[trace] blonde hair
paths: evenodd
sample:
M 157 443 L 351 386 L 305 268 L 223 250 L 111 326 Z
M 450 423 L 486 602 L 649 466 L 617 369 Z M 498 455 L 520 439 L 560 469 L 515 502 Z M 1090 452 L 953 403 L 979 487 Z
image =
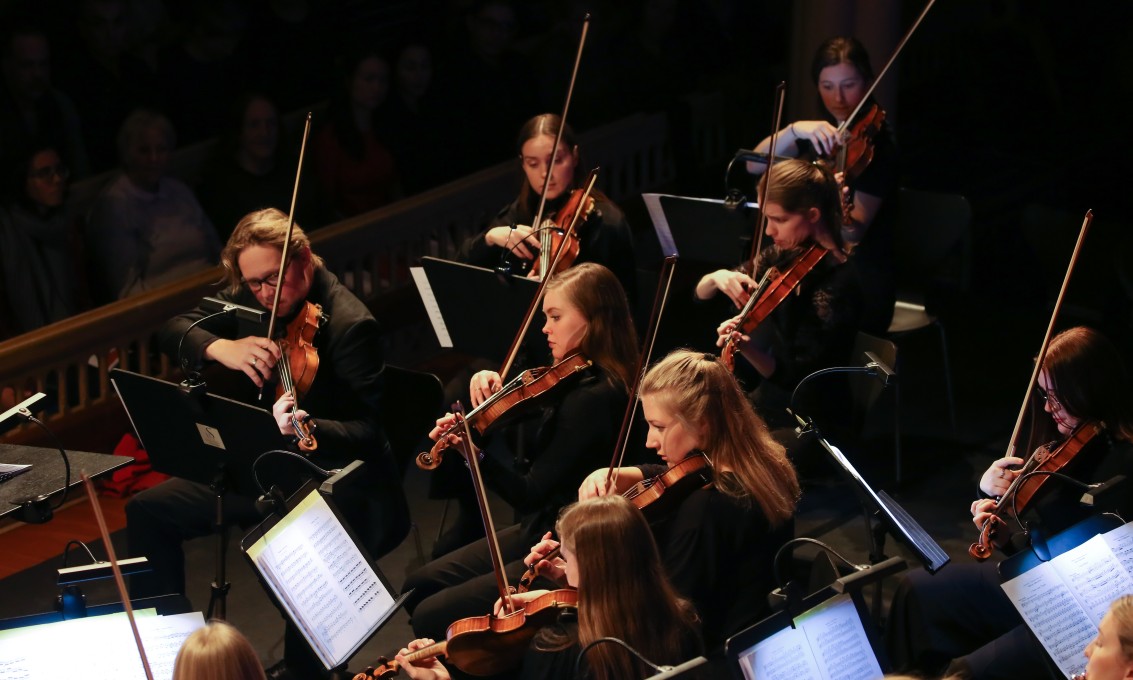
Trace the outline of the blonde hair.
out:
M 744 503 L 757 502 L 773 528 L 787 521 L 794 513 L 801 492 L 796 473 L 787 457 L 784 447 L 773 439 L 766 425 L 745 397 L 733 375 L 715 355 L 685 350 L 676 350 L 654 365 L 643 378 L 640 395 L 654 397 L 659 405 L 691 432 L 702 432 L 703 450 L 716 467 L 729 469 L 735 477 L 716 475 L 713 483 L 720 492 Z
M 638 355 L 637 338 L 625 292 L 615 275 L 604 266 L 594 263 L 581 263 L 555 275 L 545 288 L 546 292 L 559 291 L 587 320 L 587 328 L 578 348 L 582 353 L 605 371 L 618 386 L 627 391 L 632 383 Z
M 615 494 L 586 500 L 565 508 L 556 525 L 556 531 L 563 545 L 574 554 L 578 570 L 578 641 L 580 648 L 602 637 L 612 636 L 621 639 L 650 659 L 662 663 L 676 664 L 700 651 L 695 610 L 691 604 L 679 597 L 669 581 L 650 527 L 641 512 L 622 496 Z M 592 678 L 600 680 L 646 676 L 651 671 L 618 646 L 600 643 L 587 651 Z
M 173 680 L 266 680 L 265 673 L 257 655 L 247 638 L 234 627 L 222 621 L 214 620 L 193 633 L 186 639 L 177 655 L 172 676 Z
M 220 256 L 221 263 L 225 269 L 225 280 L 228 284 L 231 292 L 235 293 L 241 288 L 242 278 L 238 264 L 238 258 L 245 249 L 252 246 L 272 247 L 282 251 L 289 225 L 289 217 L 277 208 L 269 208 L 250 213 L 243 217 L 235 228 Z M 295 223 L 289 247 L 289 259 L 295 257 L 304 249 L 310 249 L 310 240 L 301 227 Z M 321 257 L 311 253 L 311 258 L 315 267 L 322 267 L 324 263 Z
M 1127 662 L 1133 662 L 1133 595 L 1125 595 L 1113 601 L 1109 610 L 1117 629 L 1117 635 L 1123 656 Z

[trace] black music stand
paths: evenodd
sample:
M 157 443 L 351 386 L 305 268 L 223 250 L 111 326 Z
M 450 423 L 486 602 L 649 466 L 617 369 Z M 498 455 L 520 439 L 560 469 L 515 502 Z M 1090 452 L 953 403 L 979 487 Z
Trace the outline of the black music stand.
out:
M 242 539 L 241 549 L 267 593 L 286 620 L 298 631 L 314 655 L 328 671 L 344 671 L 349 660 L 400 608 L 410 593 L 398 595 L 343 516 L 339 502 L 366 490 L 361 461 L 356 461 L 316 487 L 309 481 L 285 501 L 283 508 L 271 515 Z
M 261 491 L 253 469 L 254 459 L 267 450 L 285 448 L 288 444 L 270 412 L 223 397 L 202 392 L 191 394 L 174 383 L 114 368 L 109 375 L 141 444 L 148 453 L 153 470 L 210 486 L 216 498 L 216 517 L 214 525 L 216 544 L 216 569 L 206 618 L 225 618 L 226 596 L 230 585 L 226 580 L 226 534 L 224 522 L 224 495 L 229 492 L 255 499 Z
M 679 250 L 681 261 L 708 271 L 720 268 L 732 268 L 750 256 L 751 239 L 757 224 L 758 204 L 747 201 L 733 208 L 726 206 L 723 200 L 652 193 L 645 193 L 642 197 L 662 245 L 663 255 L 671 254 Z M 667 250 L 662 232 L 667 233 L 673 245 Z
M 879 676 L 876 671 L 889 671 L 889 664 L 880 635 L 870 619 L 859 590 L 839 594 L 830 586 L 803 599 L 796 611 L 782 610 L 735 634 L 725 642 L 725 658 L 733 676 L 739 680 L 754 680 L 757 656 L 770 654 L 770 663 L 780 668 L 775 677 L 814 677 L 813 672 L 817 670 L 820 677 L 830 677 L 821 673 L 821 667 L 793 673 L 786 666 L 807 665 L 807 660 L 820 665 L 823 656 L 837 659 L 839 676 L 855 680 L 870 680 Z M 807 632 L 807 624 L 813 621 L 827 638 L 819 640 L 819 636 L 805 635 L 809 643 L 797 634 Z M 784 645 L 781 639 L 792 635 L 796 638 Z
M 502 275 L 493 270 L 431 257 L 423 257 L 420 267 L 410 268 L 441 347 L 450 348 L 468 355 L 487 359 L 496 364 L 501 364 L 516 331 L 520 326 L 539 285 L 537 280 L 511 275 Z M 540 346 L 541 324 L 533 321 L 524 339 L 528 346 Z

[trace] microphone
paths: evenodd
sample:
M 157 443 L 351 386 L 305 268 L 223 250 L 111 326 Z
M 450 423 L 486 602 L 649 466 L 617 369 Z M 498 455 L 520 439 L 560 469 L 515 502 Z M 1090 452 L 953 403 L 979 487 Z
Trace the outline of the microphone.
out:
M 868 374 L 878 378 L 884 386 L 889 386 L 896 382 L 897 374 L 895 370 L 891 368 L 872 352 L 866 351 L 865 354 L 868 361 L 864 368 L 870 369 Z
M 898 573 L 907 569 L 907 564 L 904 558 L 898 557 L 891 557 L 875 565 L 863 564 L 854 566 L 855 572 L 835 580 L 832 586 L 836 592 L 843 593 L 849 590 L 860 590 L 889 576 Z
M 234 312 L 236 317 L 242 320 L 253 322 L 261 325 L 267 312 L 266 311 L 239 305 L 212 297 L 204 297 L 200 304 L 201 308 L 210 313 L 226 312 Z

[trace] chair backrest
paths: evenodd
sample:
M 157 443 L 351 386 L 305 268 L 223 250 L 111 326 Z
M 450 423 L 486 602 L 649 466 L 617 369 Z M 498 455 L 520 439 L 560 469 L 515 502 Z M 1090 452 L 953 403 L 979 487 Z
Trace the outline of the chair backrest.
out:
M 898 218 L 894 244 L 897 280 L 900 287 L 923 290 L 932 279 L 940 277 L 945 264 L 953 264 L 946 278 L 961 290 L 968 286 L 968 254 L 969 230 L 972 214 L 970 203 L 963 195 L 901 188 L 898 194 Z
M 871 352 L 893 370 L 897 370 L 898 353 L 896 343 L 862 332 L 858 332 L 851 357 L 853 365 L 859 365 L 858 361 L 865 363 L 865 352 Z M 867 415 L 885 388 L 880 380 L 868 379 L 864 376 L 854 376 L 851 385 L 855 422 L 863 424 Z
M 387 364 L 384 371 L 385 381 L 382 414 L 383 424 L 400 472 L 404 474 L 410 462 L 441 412 L 443 399 L 443 387 L 436 375 Z

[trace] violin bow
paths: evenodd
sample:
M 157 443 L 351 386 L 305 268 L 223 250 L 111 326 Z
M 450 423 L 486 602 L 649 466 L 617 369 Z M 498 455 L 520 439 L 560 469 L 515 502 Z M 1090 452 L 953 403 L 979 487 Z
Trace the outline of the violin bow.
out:
M 839 137 L 843 135 L 852 120 L 856 117 L 896 59 L 910 38 L 916 30 L 936 0 L 929 0 L 924 8 L 905 34 L 884 66 L 867 89 L 865 94 L 851 113 L 838 127 L 836 131 Z
M 91 504 L 111 566 L 117 589 L 130 625 L 147 680 L 155 680 L 153 676 L 134 615 L 131 603 L 105 520 L 92 483 L 88 475 L 84 472 L 81 476 L 86 492 Z
M 464 428 L 464 434 L 460 446 L 464 451 L 473 482 L 474 489 L 484 524 L 488 546 L 500 596 L 504 603 L 509 614 L 516 611 L 508 584 L 503 561 L 496 534 L 479 463 L 479 452 L 472 439 L 471 431 L 463 412 L 463 405 L 458 401 L 453 405 L 453 409 Z
M 785 97 L 786 81 L 782 81 L 776 86 L 775 95 L 775 102 L 771 127 L 772 133 L 767 162 L 767 169 L 763 177 L 769 177 L 776 159 L 775 154 L 779 127 L 781 123 Z M 760 198 L 759 203 L 760 214 L 757 224 L 757 229 L 753 243 L 750 260 L 752 264 L 752 271 L 753 277 L 755 270 L 755 259 L 761 250 L 764 233 L 766 229 L 767 219 L 763 209 L 763 202 Z M 758 182 L 757 184 L 757 196 L 758 194 Z
M 628 443 L 628 436 L 638 404 L 638 391 L 654 349 L 656 337 L 669 293 L 678 256 L 674 254 L 666 256 L 662 265 L 649 325 L 634 377 L 634 384 L 629 387 L 629 399 L 606 478 L 605 485 L 608 492 L 617 483 L 617 472 L 624 458 Z
M 549 164 L 545 176 L 536 215 L 531 226 L 535 229 L 541 230 L 546 204 L 546 195 L 553 172 L 555 162 L 566 124 L 568 112 L 578 72 L 590 22 L 591 15 L 588 11 L 584 18 L 580 37 L 566 95 L 558 129 L 552 146 Z M 540 279 L 546 278 L 553 268 L 548 268 L 549 257 L 540 257 Z M 541 239 L 544 245 L 549 245 L 550 239 Z M 540 234 L 547 233 L 540 230 Z

